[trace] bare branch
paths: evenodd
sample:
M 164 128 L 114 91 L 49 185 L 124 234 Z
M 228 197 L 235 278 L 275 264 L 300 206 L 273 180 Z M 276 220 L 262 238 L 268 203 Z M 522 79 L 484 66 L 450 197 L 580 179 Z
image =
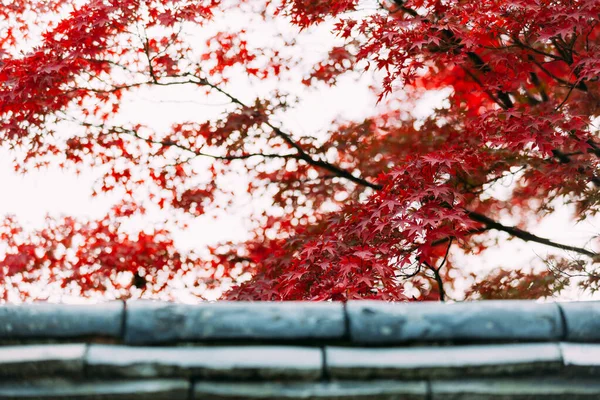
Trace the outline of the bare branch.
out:
M 328 171 L 359 185 L 368 187 L 372 189 L 378 190 L 382 188 L 382 186 L 371 182 L 364 178 L 359 177 L 344 169 L 323 160 L 315 159 L 304 150 L 301 145 L 292 139 L 291 135 L 267 120 L 264 124 L 273 130 L 273 132 L 292 148 L 297 151 L 297 159 L 301 160 L 312 166 Z M 220 87 L 209 82 L 203 78 L 199 78 L 198 85 L 207 86 L 224 95 L 230 99 L 234 103 L 246 108 L 249 107 L 239 99 L 221 88 Z
M 467 215 L 473 220 L 482 223 L 488 227 L 488 228 L 505 232 L 524 241 L 529 241 L 538 243 L 564 250 L 575 252 L 595 259 L 599 254 L 583 248 L 557 243 L 550 240 L 530 233 L 519 228 L 504 225 L 482 214 L 467 210 Z
M 438 269 L 437 269 L 433 267 L 428 263 L 427 262 L 423 262 L 423 263 L 427 268 L 433 272 L 435 281 L 437 283 L 440 300 L 442 302 L 444 302 L 446 297 L 442 279 Z

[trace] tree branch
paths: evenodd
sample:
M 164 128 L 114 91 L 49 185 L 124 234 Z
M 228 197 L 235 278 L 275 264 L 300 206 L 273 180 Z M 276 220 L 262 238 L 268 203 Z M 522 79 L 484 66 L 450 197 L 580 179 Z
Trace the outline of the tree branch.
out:
M 305 162 L 313 166 L 330 172 L 339 177 L 344 178 L 356 184 L 376 190 L 381 190 L 383 186 L 354 175 L 350 172 L 331 163 L 313 158 L 296 142 L 292 139 L 290 135 L 267 120 L 264 124 L 271 128 L 275 134 L 297 152 L 296 154 L 282 154 L 284 155 L 254 153 L 237 156 L 218 156 L 197 152 L 174 142 L 162 141 L 157 141 L 153 143 L 169 146 L 177 147 L 183 150 L 191 152 L 200 156 L 204 156 L 222 160 L 245 159 L 252 157 L 283 158 L 294 158 Z M 593 258 L 598 257 L 597 253 L 578 247 L 560 244 L 532 234 L 515 227 L 511 227 L 503 225 L 482 214 L 466 210 L 468 216 L 473 220 L 484 224 L 487 230 L 492 229 L 506 232 L 525 241 L 530 241 L 561 249 L 578 253 Z M 182 82 L 170 82 L 166 83 L 154 82 L 147 82 L 139 83 L 129 86 L 138 86 L 150 84 L 159 85 L 182 84 L 191 83 L 212 88 L 227 97 L 234 103 L 243 107 L 248 108 L 246 104 L 226 91 L 204 79 L 191 74 L 186 75 L 199 79 Z M 138 135 L 137 137 L 143 140 L 150 141 Z
M 437 283 L 440 300 L 442 302 L 446 301 L 445 300 L 445 292 L 442 279 L 438 269 L 435 268 L 428 263 L 427 262 L 423 262 L 423 263 L 428 269 L 432 271 L 434 275 L 434 279 Z
M 149 139 L 138 134 L 136 131 L 119 127 L 113 127 L 108 129 L 118 134 L 123 133 L 128 134 L 146 142 L 149 143 L 161 145 L 167 147 L 173 147 L 191 153 L 196 156 L 206 157 L 215 159 L 228 161 L 237 160 L 242 160 L 256 157 L 273 158 L 299 159 L 298 154 L 280 154 L 258 153 L 249 153 L 237 155 L 232 155 L 220 156 L 202 152 L 170 140 L 165 141 Z
M 350 172 L 346 170 L 328 162 L 314 158 L 304 150 L 300 144 L 293 140 L 290 134 L 285 132 L 268 120 L 263 123 L 274 131 L 273 132 L 292 148 L 297 151 L 297 159 L 304 161 L 308 164 L 328 171 L 359 185 L 368 187 L 372 189 L 379 190 L 382 186 L 371 182 L 365 179 L 354 175 Z M 230 99 L 234 103 L 245 108 L 249 108 L 246 104 L 236 97 L 216 85 L 211 83 L 207 79 L 195 77 L 200 80 L 196 84 L 207 86 L 224 95 Z
M 504 225 L 482 214 L 467 210 L 466 209 L 468 217 L 475 221 L 483 224 L 489 228 L 505 232 L 524 241 L 529 241 L 538 243 L 564 250 L 575 252 L 595 259 L 599 254 L 583 248 L 557 243 L 550 240 L 530 233 L 519 228 Z
M 509 227 L 501 224 L 484 215 L 466 210 L 468 216 L 473 220 L 484 224 L 487 229 L 492 229 L 506 232 L 525 241 L 530 241 L 561 249 L 576 252 L 592 258 L 596 257 L 597 253 L 578 247 L 560 244 L 547 239 L 532 234 L 515 227 Z M 302 149 L 302 147 L 291 139 L 290 135 L 284 132 L 279 128 L 267 121 L 266 125 L 270 127 L 280 137 L 293 148 L 297 150 L 299 158 L 311 165 L 322 168 L 339 176 L 347 179 L 357 184 L 368 187 L 375 190 L 382 190 L 382 185 L 372 183 L 365 179 L 355 176 L 348 171 L 327 162 L 320 160 L 315 160 Z M 215 85 L 208 83 L 204 78 L 201 84 L 207 85 L 225 95 L 235 103 L 243 107 L 247 107 L 244 103 Z
M 438 290 L 441 302 L 445 301 L 446 296 L 443 284 L 443 280 L 441 276 L 440 271 L 443 267 L 447 261 L 450 249 L 454 238 L 450 236 L 449 241 L 445 255 L 440 265 L 436 268 L 425 262 L 424 263 L 434 274 L 434 278 L 438 286 Z

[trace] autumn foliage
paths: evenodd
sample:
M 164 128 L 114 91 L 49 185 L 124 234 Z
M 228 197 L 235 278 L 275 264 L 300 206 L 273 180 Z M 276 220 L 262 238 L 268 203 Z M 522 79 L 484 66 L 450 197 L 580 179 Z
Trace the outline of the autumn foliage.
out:
M 25 230 L 9 215 L 0 226 L 0 294 L 6 299 L 39 297 L 39 282 L 82 296 L 169 296 L 175 288 L 185 287 L 198 296 L 208 289 L 226 288 L 223 298 L 239 300 L 342 300 L 368 298 L 400 301 L 475 298 L 534 298 L 555 296 L 570 285 L 593 294 L 600 287 L 594 238 L 584 247 L 565 245 L 529 232 L 536 223 L 559 207 L 572 207 L 574 220 L 592 219 L 600 209 L 600 140 L 597 126 L 600 114 L 600 3 L 596 0 L 415 0 L 388 2 L 348 0 L 146 0 L 8 0 L 0 8 L 0 144 L 15 151 L 14 169 L 21 172 L 56 164 L 68 170 L 95 168 L 103 173 L 91 193 L 123 192 L 123 200 L 99 221 L 79 220 L 68 216 L 51 218 L 37 231 Z M 178 251 L 167 224 L 133 233 L 122 228 L 127 221 L 144 214 L 146 206 L 172 210 L 175 223 L 182 213 L 195 216 L 236 206 L 236 192 L 226 177 L 243 178 L 247 197 L 270 201 L 250 218 L 251 232 L 247 241 L 223 243 L 193 252 Z M 378 102 L 367 118 L 333 121 L 327 132 L 296 132 L 282 122 L 295 105 L 294 87 L 314 92 L 360 78 L 372 73 Z M 181 120 L 165 129 L 121 118 L 124 100 L 141 89 L 169 87 L 194 88 L 199 99 L 214 97 L 225 103 L 219 117 Z M 454 254 L 478 254 L 501 243 L 500 234 L 557 250 L 539 265 L 508 265 L 492 272 L 472 275 L 455 262 Z M 299 39 L 324 31 L 338 38 L 323 59 L 308 66 L 302 58 L 307 45 Z M 431 92 L 445 95 L 443 104 L 424 117 L 411 112 Z M 283 27 L 280 34 L 261 41 L 256 34 L 270 24 Z M 273 87 L 249 97 L 238 92 L 239 85 Z M 510 180 L 509 195 L 497 196 L 495 187 Z M 245 16 L 234 24 L 221 23 L 237 13 Z M 458 280 L 470 285 L 461 291 Z

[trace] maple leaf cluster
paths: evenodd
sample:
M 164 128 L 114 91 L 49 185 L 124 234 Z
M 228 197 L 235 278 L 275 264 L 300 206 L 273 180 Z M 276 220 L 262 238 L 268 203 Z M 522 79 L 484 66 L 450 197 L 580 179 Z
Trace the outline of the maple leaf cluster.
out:
M 340 0 L 223 1 L 211 0 L 89 0 L 77 5 L 67 0 L 13 0 L 0 4 L 0 133 L 0 145 L 22 150 L 14 159 L 18 172 L 53 165 L 76 170 L 93 167 L 102 173 L 92 194 L 120 192 L 125 200 L 100 219 L 50 218 L 42 229 L 26 231 L 10 216 L 0 226 L 0 294 L 5 300 L 47 297 L 40 284 L 83 296 L 171 296 L 183 286 L 200 296 L 203 290 L 227 288 L 222 298 L 242 300 L 319 300 L 380 299 L 392 301 L 550 297 L 575 286 L 593 294 L 600 286 L 593 241 L 584 247 L 563 244 L 532 233 L 527 229 L 560 206 L 571 206 L 576 220 L 592 219 L 600 209 L 600 141 L 597 124 L 600 116 L 600 3 L 595 0 L 562 1 L 536 0 L 416 0 L 379 2 Z M 231 176 L 247 180 L 246 194 L 253 199 L 268 199 L 271 205 L 252 214 L 247 241 L 226 242 L 195 252 L 178 251 L 170 229 L 163 226 L 132 233 L 122 227 L 150 206 L 198 217 L 215 210 L 235 207 L 237 193 L 227 182 Z M 317 91 L 341 84 L 341 78 L 358 79 L 372 72 L 379 103 L 365 119 L 334 121 L 325 133 L 299 133 L 281 123 L 295 104 L 291 91 Z M 191 91 L 198 97 L 225 100 L 220 116 L 190 116 L 165 128 L 119 118 L 127 97 L 146 89 L 161 90 L 172 86 Z M 454 254 L 476 254 L 501 243 L 500 234 L 557 250 L 540 265 L 506 267 L 482 274 L 463 269 Z M 316 63 L 306 63 L 302 39 L 324 27 L 332 28 L 336 43 Z M 447 93 L 444 104 L 420 118 L 413 109 L 429 93 Z M 269 87 L 249 97 L 235 91 L 243 79 L 254 87 Z M 267 26 L 286 26 L 263 42 L 256 33 Z M 243 26 L 230 26 L 217 22 L 241 12 Z M 507 196 L 496 196 L 494 187 L 510 180 Z M 516 224 L 501 223 L 508 215 Z

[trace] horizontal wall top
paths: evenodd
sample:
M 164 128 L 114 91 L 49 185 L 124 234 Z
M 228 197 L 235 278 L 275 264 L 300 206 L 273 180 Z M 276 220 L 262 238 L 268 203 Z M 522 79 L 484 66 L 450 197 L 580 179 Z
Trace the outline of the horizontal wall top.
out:
M 202 303 L 195 305 L 140 300 L 124 302 L 118 301 L 92 305 L 79 305 L 40 303 L 17 305 L 0 305 L 0 343 L 9 343 L 57 341 L 70 341 L 74 338 L 83 338 L 87 341 L 107 341 L 135 345 L 151 345 L 202 342 L 248 342 L 349 343 L 364 346 L 408 345 L 414 343 L 463 344 L 517 342 L 550 342 L 555 341 L 600 342 L 600 302 L 544 303 L 529 301 L 489 301 L 454 303 L 390 303 L 371 301 L 352 301 L 347 303 L 273 302 L 232 302 Z
M 368 301 L 342 303 L 272 302 L 251 303 L 237 302 L 204 303 L 193 305 L 147 301 L 117 301 L 94 305 L 42 304 L 0 305 L 0 398 L 37 399 L 141 399 L 162 400 L 229 399 L 398 400 L 530 398 L 599 399 L 600 392 L 600 330 L 600 302 L 542 303 L 527 301 L 490 301 L 455 303 L 391 303 Z

